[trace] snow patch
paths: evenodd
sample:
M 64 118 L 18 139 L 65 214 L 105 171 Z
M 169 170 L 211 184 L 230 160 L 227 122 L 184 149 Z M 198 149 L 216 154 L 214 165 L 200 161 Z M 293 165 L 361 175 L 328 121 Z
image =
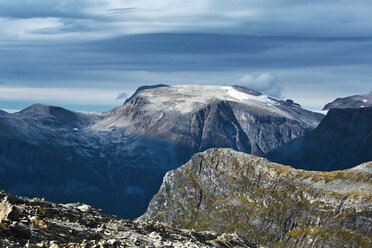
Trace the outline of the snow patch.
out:
M 255 96 L 238 91 L 231 87 L 224 87 L 228 90 L 228 94 L 234 98 L 239 100 L 240 101 L 252 100 L 265 103 L 270 105 L 274 105 L 278 103 L 276 102 L 271 99 L 266 95 Z
M 16 113 L 22 110 L 16 109 L 1 109 L 7 112 L 8 113 Z
M 363 102 L 366 103 L 369 101 L 366 99 L 362 99 Z

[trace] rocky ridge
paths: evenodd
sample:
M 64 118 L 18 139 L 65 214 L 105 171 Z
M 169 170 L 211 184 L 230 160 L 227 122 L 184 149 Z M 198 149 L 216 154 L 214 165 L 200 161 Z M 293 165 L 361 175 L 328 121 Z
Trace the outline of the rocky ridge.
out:
M 351 96 L 343 98 L 338 98 L 333 101 L 334 102 L 329 103 L 324 106 L 323 110 L 328 110 L 332 108 L 357 108 L 372 107 L 372 92 L 370 92 L 370 93 L 358 95 Z
M 87 247 L 95 248 L 102 247 L 182 247 L 258 247 L 254 243 L 250 242 L 244 237 L 234 234 L 224 234 L 220 235 L 212 232 L 199 232 L 180 229 L 164 224 L 152 222 L 147 222 L 123 220 L 116 217 L 104 214 L 101 210 L 97 209 L 85 204 L 76 203 L 74 204 L 57 204 L 46 201 L 42 199 L 29 199 L 21 197 L 17 197 L 0 192 L 0 247 L 43 247 L 47 248 L 70 247 L 78 248 Z
M 328 172 L 305 171 L 270 162 L 266 159 L 228 149 L 210 149 L 204 152 L 194 155 L 190 161 L 178 169 L 167 173 L 158 194 L 151 200 L 147 212 L 139 219 L 159 221 L 177 226 L 177 227 L 240 234 L 260 244 L 272 247 L 370 247 L 372 243 L 372 161 L 347 170 Z

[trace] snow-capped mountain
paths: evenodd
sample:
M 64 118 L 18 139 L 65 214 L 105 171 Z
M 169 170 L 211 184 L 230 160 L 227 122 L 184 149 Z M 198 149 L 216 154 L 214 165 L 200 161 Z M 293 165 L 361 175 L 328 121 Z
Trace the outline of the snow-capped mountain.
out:
M 163 176 L 168 170 L 177 168 L 190 159 L 194 153 L 213 147 L 227 147 L 258 155 L 262 155 L 316 127 L 323 115 L 305 110 L 293 102 L 278 100 L 252 90 L 236 86 L 227 87 L 215 86 L 159 86 L 142 87 L 121 106 L 105 113 L 70 111 L 59 107 L 36 104 L 17 113 L 0 115 L 0 187 L 13 194 L 44 197 L 57 202 L 69 202 L 82 201 L 104 209 L 108 212 L 129 218 L 137 217 L 145 211 L 148 203 L 160 186 Z
M 329 103 L 324 106 L 323 110 L 328 110 L 332 108 L 359 108 L 372 107 L 372 92 L 369 93 L 360 95 L 355 95 L 343 98 L 338 98 L 333 101 L 334 102 Z

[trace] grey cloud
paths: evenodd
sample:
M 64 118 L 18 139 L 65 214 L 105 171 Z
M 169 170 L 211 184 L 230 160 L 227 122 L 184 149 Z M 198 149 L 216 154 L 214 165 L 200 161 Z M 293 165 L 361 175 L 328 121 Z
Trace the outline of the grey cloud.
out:
M 186 72 L 215 71 L 227 72 L 232 71 L 271 71 L 280 69 L 297 68 L 303 67 L 372 65 L 372 38 L 367 37 L 353 38 L 281 37 L 270 36 L 266 37 L 234 35 L 200 34 L 142 34 L 101 40 L 92 42 L 48 41 L 33 41 L 7 45 L 6 49 L 0 49 L 0 72 L 4 80 L 25 78 L 29 81 L 39 80 L 48 81 L 62 81 L 66 80 L 83 81 L 97 80 L 110 81 L 117 80 L 108 73 L 99 75 L 100 71 L 111 71 L 113 75 L 119 72 L 123 74 L 128 71 L 171 72 L 182 71 Z
M 282 96 L 282 86 L 280 85 L 276 74 L 271 72 L 261 72 L 257 73 L 253 73 L 247 74 L 242 77 L 235 82 L 235 83 L 239 85 L 245 86 L 247 87 L 277 98 L 281 98 Z
M 19 18 L 44 18 L 48 17 L 67 18 L 76 18 L 81 19 L 90 18 L 89 14 L 83 12 L 84 9 L 90 5 L 85 1 L 55 1 L 35 0 L 31 1 L 27 0 L 21 0 L 17 1 L 0 1 L 0 17 Z
M 128 98 L 128 94 L 126 92 L 122 92 L 124 93 L 120 93 L 117 97 L 116 100 L 127 99 Z
M 252 82 L 256 81 L 261 77 L 256 72 L 270 72 L 272 87 L 267 87 L 263 90 L 277 96 L 286 92 L 286 87 L 303 88 L 307 85 L 317 85 L 323 89 L 333 89 L 340 85 L 345 93 L 353 85 L 361 90 L 368 88 L 372 77 L 370 70 L 361 68 L 370 68 L 372 64 L 372 17 L 369 12 L 372 7 L 372 1 L 356 0 L 351 6 L 349 1 L 280 1 L 239 0 L 235 1 L 210 0 L 206 1 L 191 0 L 178 2 L 186 5 L 183 9 L 176 4 L 162 9 L 156 9 L 158 5 L 168 2 L 140 1 L 122 1 L 122 5 L 109 5 L 104 3 L 111 1 L 24 0 L 16 1 L 6 0 L 0 2 L 0 17 L 9 22 L 9 26 L 0 30 L 0 74 L 5 85 L 17 85 L 66 87 L 112 87 L 125 86 L 134 89 L 141 84 L 162 83 L 170 84 L 183 83 L 207 83 L 236 82 L 237 78 L 241 78 L 242 83 L 255 87 Z M 30 26 L 23 34 L 17 30 L 20 24 L 12 26 L 12 22 L 22 21 L 27 26 L 32 18 L 46 18 L 53 17 L 58 20 L 58 25 L 44 28 Z M 15 35 L 7 33 L 6 29 L 14 31 Z M 278 84 L 284 88 L 281 93 Z

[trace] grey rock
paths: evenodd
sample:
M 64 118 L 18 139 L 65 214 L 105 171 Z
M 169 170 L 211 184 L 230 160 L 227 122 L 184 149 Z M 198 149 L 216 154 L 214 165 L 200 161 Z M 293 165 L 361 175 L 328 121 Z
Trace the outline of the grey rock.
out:
M 105 214 L 91 206 L 89 212 L 82 212 L 80 208 L 87 205 L 78 203 L 72 204 L 56 204 L 38 199 L 31 200 L 21 197 L 16 197 L 21 201 L 16 205 L 22 216 L 33 216 L 29 222 L 25 223 L 21 223 L 17 221 L 13 223 L 3 222 L 0 223 L 0 247 L 41 247 L 45 248 L 70 247 L 80 248 L 87 247 L 222 247 L 257 247 L 256 244 L 241 236 L 237 235 L 230 235 L 205 232 L 197 232 L 173 227 L 160 223 L 123 220 L 113 216 Z M 49 225 L 42 225 L 36 224 L 35 220 L 41 220 Z M 3 192 L 0 195 L 0 199 L 11 196 Z M 87 220 L 95 221 L 95 225 L 88 225 Z M 98 233 L 98 226 L 104 230 Z
M 17 221 L 19 218 L 19 212 L 17 208 L 9 202 L 7 198 L 4 198 L 2 202 L 0 204 L 0 221 L 2 220 L 6 220 Z
M 372 92 L 370 92 L 370 93 L 358 95 L 351 96 L 343 98 L 338 98 L 333 101 L 334 102 L 329 103 L 324 106 L 323 110 L 328 110 L 334 108 L 357 108 L 372 107 Z
M 265 157 L 275 162 L 290 165 L 296 168 L 325 171 L 338 170 L 350 168 L 362 163 L 372 160 L 372 107 L 348 109 L 330 109 L 326 116 L 316 128 L 305 135 L 295 139 L 266 154 Z
M 31 233 L 30 229 L 23 225 L 19 224 L 14 224 L 16 225 L 11 225 L 9 229 L 10 229 L 10 231 L 15 238 L 20 239 L 27 239 L 31 238 Z
M 176 170 L 168 172 L 158 193 L 151 201 L 145 214 L 138 219 L 145 221 L 159 221 L 181 228 L 187 228 L 195 230 L 206 230 L 222 233 L 236 233 L 268 247 L 370 247 L 372 243 L 372 168 L 372 162 L 367 163 L 348 170 L 328 172 L 308 171 L 300 170 L 270 162 L 263 158 L 227 149 L 212 149 L 197 154 L 187 163 Z

